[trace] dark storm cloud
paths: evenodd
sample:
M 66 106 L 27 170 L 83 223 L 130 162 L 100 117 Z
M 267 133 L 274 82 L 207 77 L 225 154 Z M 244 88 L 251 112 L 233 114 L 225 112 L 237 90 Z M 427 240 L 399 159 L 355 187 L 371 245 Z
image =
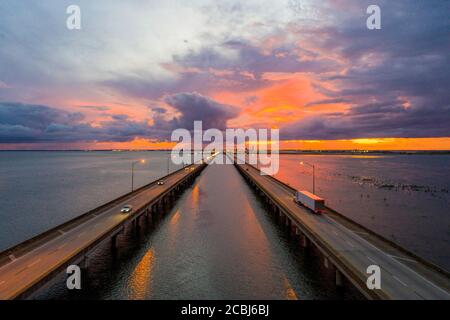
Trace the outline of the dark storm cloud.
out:
M 398 137 L 409 137 L 413 138 L 426 137 L 450 137 L 450 106 L 435 111 L 431 113 L 424 109 L 408 109 L 399 104 L 390 104 L 370 105 L 352 108 L 349 113 L 333 113 L 316 116 L 312 116 L 304 118 L 285 127 L 280 130 L 281 139 L 321 139 L 325 140 L 334 139 L 340 139 Z
M 238 114 L 238 108 L 217 102 L 196 92 L 190 93 L 182 93 L 166 96 L 163 100 L 179 114 L 168 119 L 167 116 L 167 110 L 159 107 L 155 108 L 149 108 L 154 112 L 153 119 L 153 124 L 151 128 L 152 133 L 152 137 L 161 140 L 169 140 L 173 130 L 178 129 L 186 129 L 192 132 L 194 125 L 194 121 L 202 121 L 202 126 L 203 130 L 214 128 L 221 130 L 226 129 L 228 120 L 235 118 Z
M 196 93 L 180 93 L 165 97 L 165 102 L 178 111 L 179 115 L 169 119 L 165 117 L 166 109 L 159 107 L 150 109 L 156 113 L 153 117 L 153 125 L 148 125 L 147 120 L 136 121 L 123 114 L 114 114 L 110 115 L 111 120 L 102 121 L 95 126 L 85 121 L 85 116 L 78 112 L 70 112 L 47 106 L 16 103 L 0 102 L 0 143 L 60 142 L 64 143 L 73 142 L 124 142 L 131 141 L 136 138 L 142 138 L 162 140 L 169 140 L 172 131 L 179 128 L 192 129 L 194 120 L 203 121 L 203 129 L 213 128 L 224 129 L 228 120 L 237 116 L 237 110 L 231 106 L 219 103 L 209 98 Z
M 189 130 L 193 129 L 193 122 L 200 119 L 203 123 L 203 129 L 216 128 L 221 130 L 226 129 L 228 120 L 237 116 L 238 112 L 236 108 L 229 105 L 219 103 L 209 98 L 196 93 L 179 93 L 165 97 L 164 101 L 181 113 L 181 116 L 176 118 L 177 126 L 179 128 L 184 128 Z
M 159 107 L 155 107 L 150 109 L 152 110 L 152 111 L 156 113 L 162 114 L 167 112 L 167 110 L 163 108 Z
M 120 115 L 112 115 L 112 120 L 100 122 L 100 126 L 92 126 L 91 124 L 83 122 L 85 117 L 80 113 L 73 113 L 47 106 L 16 103 L 0 102 L 0 143 L 50 142 L 71 142 L 94 141 L 131 141 L 137 136 L 145 136 L 151 134 L 151 130 L 148 126 L 145 121 L 139 122 L 128 120 L 126 116 Z

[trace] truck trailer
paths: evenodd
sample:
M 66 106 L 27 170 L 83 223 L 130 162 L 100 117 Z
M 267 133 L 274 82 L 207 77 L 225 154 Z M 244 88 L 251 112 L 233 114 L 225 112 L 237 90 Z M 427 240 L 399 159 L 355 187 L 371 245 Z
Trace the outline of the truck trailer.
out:
M 318 213 L 322 212 L 325 208 L 324 199 L 321 198 L 307 191 L 297 191 L 296 196 L 296 201 L 300 204 L 308 208 L 313 211 L 313 212 Z

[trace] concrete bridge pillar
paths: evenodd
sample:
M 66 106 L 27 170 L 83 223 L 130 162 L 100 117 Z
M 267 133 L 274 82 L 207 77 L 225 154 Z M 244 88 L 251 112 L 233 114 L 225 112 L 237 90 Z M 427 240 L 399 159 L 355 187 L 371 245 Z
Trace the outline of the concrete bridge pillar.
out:
M 136 231 L 139 230 L 140 226 L 140 222 L 139 219 L 140 221 L 140 216 L 139 216 L 137 217 L 133 220 L 133 223 Z
M 90 263 L 90 260 L 88 256 L 86 255 L 80 263 L 79 263 L 81 279 L 81 288 L 86 288 L 88 285 L 88 271 Z
M 295 224 L 291 222 L 290 231 L 291 235 L 296 235 L 296 232 L 297 228 Z
M 89 267 L 90 263 L 90 259 L 86 254 L 80 264 L 80 268 L 81 268 L 83 273 L 85 273 Z
M 117 248 L 117 236 L 119 235 L 115 234 L 117 235 L 113 235 L 111 238 L 111 248 L 114 252 Z
M 308 248 L 308 238 L 304 235 L 301 236 L 301 241 L 302 247 L 306 248 L 307 246 Z
M 335 275 L 336 281 L 336 286 L 342 286 L 343 284 L 343 276 L 341 272 L 337 269 L 336 269 L 335 273 L 336 277 Z
M 329 264 L 328 257 L 325 257 L 324 260 L 324 264 L 325 268 L 329 269 L 327 268 L 329 268 Z

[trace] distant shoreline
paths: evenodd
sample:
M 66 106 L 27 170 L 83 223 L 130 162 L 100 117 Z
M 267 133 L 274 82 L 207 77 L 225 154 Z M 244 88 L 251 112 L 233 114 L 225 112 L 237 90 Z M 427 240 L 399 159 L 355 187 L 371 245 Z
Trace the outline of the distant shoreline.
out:
M 450 155 L 450 150 L 280 150 L 278 154 L 307 155 Z M 109 149 L 87 150 L 79 150 L 73 149 L 75 150 L 0 150 L 0 152 L 168 152 L 172 149 L 144 150 L 119 150 Z

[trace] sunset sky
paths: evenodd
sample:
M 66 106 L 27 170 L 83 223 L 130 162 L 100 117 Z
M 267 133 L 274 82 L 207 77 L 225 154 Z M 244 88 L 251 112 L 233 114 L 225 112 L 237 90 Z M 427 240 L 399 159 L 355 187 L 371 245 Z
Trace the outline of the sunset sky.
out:
M 309 0 L 183 1 L 67 1 L 57 0 L 27 1 L 0 1 L 0 149 L 41 149 L 168 148 L 172 130 L 179 128 L 192 129 L 194 120 L 202 120 L 204 128 L 280 128 L 281 148 L 318 149 L 450 149 L 450 1 Z M 381 6 L 382 30 L 367 30 L 367 8 L 371 3 Z M 68 30 L 66 8 L 73 3 L 81 7 L 81 30 Z

